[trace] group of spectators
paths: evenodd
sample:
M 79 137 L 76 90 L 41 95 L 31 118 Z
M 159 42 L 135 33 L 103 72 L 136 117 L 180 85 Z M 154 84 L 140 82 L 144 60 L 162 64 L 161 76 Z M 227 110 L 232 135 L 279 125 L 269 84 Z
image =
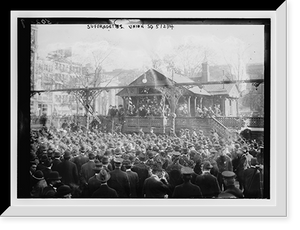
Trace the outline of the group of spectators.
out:
M 215 104 L 213 107 L 209 106 L 208 108 L 205 106 L 204 105 L 202 109 L 199 105 L 196 108 L 196 117 L 200 117 L 204 118 L 211 117 L 211 116 L 218 117 L 222 116 L 222 111 L 221 113 L 220 105 Z
M 150 198 L 262 198 L 262 193 L 263 143 L 252 140 L 221 138 L 214 130 L 207 136 L 200 130 L 181 130 L 179 136 L 173 135 L 156 135 L 152 129 L 150 133 L 141 132 L 132 134 L 114 133 L 105 133 L 94 130 L 85 132 L 81 130 L 73 132 L 62 129 L 51 129 L 44 128 L 38 131 L 31 131 L 30 173 L 31 183 L 31 198 Z
M 133 105 L 135 104 L 130 101 L 129 102 L 127 110 L 127 115 L 132 116 L 146 117 L 155 116 L 169 116 L 170 113 L 170 109 L 168 105 L 165 105 L 165 109 L 162 100 L 161 100 L 155 97 L 151 99 L 148 97 L 140 97 L 139 100 L 139 105 Z

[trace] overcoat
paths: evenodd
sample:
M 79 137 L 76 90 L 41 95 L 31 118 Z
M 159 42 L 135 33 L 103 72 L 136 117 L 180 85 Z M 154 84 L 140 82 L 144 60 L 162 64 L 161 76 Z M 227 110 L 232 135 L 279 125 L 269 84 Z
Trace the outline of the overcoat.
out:
M 155 179 L 152 175 L 151 177 L 147 178 L 144 183 L 143 190 L 144 197 L 149 198 L 164 198 L 165 195 L 170 193 L 169 187 L 165 184 L 159 180 Z
M 252 167 L 245 170 L 243 176 L 244 174 L 244 191 L 243 191 L 245 198 L 260 198 L 261 196 L 261 187 L 260 182 L 261 172 L 257 169 L 254 167 Z
M 139 183 L 137 189 L 137 196 L 139 197 L 143 197 L 142 191 L 143 189 L 144 181 L 149 177 L 149 173 L 148 168 L 143 162 L 140 162 L 132 167 L 132 171 L 137 173 L 139 178 Z
M 130 170 L 126 170 L 127 175 L 129 179 L 130 185 L 130 197 L 135 198 L 137 198 L 137 190 L 139 182 L 139 178 L 137 173 Z
M 109 187 L 115 189 L 118 194 L 118 197 L 122 198 L 126 198 L 130 197 L 130 186 L 128 177 L 126 173 L 127 172 L 125 172 L 118 168 L 116 168 L 116 169 L 110 172 L 111 177 L 109 181 L 107 182 Z
M 94 166 L 95 168 L 95 162 L 90 160 L 81 166 L 80 175 L 80 179 L 81 183 L 86 184 L 84 183 L 88 183 L 88 181 L 91 177 L 95 175 Z
M 189 181 L 187 182 L 185 182 L 180 185 L 176 186 L 172 195 L 172 198 L 202 198 L 202 194 L 200 189 L 198 186 L 194 185 Z
M 65 159 L 58 165 L 58 170 L 59 174 L 62 178 L 61 180 L 63 184 L 69 185 L 76 184 L 78 185 L 79 180 L 77 167 L 76 164 L 70 161 Z
M 91 197 L 94 198 L 117 198 L 118 196 L 117 192 L 115 192 L 117 191 L 111 188 L 106 184 L 102 184 L 92 195 Z
M 209 173 L 206 173 L 199 175 L 196 177 L 195 184 L 200 187 L 203 197 L 204 198 L 208 198 L 217 197 L 221 191 L 220 190 L 219 184 L 216 177 Z

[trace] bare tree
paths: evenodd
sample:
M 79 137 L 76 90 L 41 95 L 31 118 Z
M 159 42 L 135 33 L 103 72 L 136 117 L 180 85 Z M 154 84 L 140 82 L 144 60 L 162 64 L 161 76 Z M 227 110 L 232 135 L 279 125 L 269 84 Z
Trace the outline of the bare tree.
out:
M 91 90 L 90 88 L 98 87 L 102 84 L 105 84 L 104 87 L 108 86 L 113 80 L 121 74 L 121 71 L 114 76 L 109 78 L 103 73 L 104 71 L 103 64 L 113 52 L 112 48 L 105 51 L 99 50 L 92 51 L 91 56 L 92 63 L 82 64 L 87 60 L 83 60 L 82 63 L 76 65 L 81 67 L 81 71 L 76 71 L 72 68 L 70 68 L 69 73 L 70 78 L 65 78 L 61 75 L 56 75 L 57 79 L 52 80 L 58 80 L 62 83 L 62 87 L 66 89 L 71 88 L 82 88 L 82 90 L 67 91 L 72 95 L 76 98 L 76 99 L 85 109 L 85 114 L 87 121 L 87 129 L 89 126 L 89 114 L 96 119 L 98 118 L 94 116 L 95 106 L 95 100 L 97 97 L 103 90 Z M 70 58 L 67 58 L 59 52 L 53 52 L 48 55 L 48 59 L 53 61 L 70 63 L 70 65 L 75 65 Z M 52 77 L 55 78 L 55 76 Z

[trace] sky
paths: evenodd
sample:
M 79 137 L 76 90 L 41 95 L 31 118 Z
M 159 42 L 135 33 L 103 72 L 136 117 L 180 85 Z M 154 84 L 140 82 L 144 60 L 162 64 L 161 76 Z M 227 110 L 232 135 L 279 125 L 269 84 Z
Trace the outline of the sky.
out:
M 162 58 L 166 55 L 171 55 L 178 56 L 175 47 L 182 45 L 188 45 L 196 48 L 189 51 L 192 57 L 198 57 L 192 61 L 202 62 L 204 53 L 201 49 L 201 56 L 192 53 L 199 51 L 197 47 L 201 47 L 214 54 L 208 58 L 211 65 L 227 64 L 231 63 L 236 64 L 237 60 L 237 54 L 239 54 L 240 60 L 243 64 L 254 63 L 262 63 L 264 59 L 264 27 L 261 25 L 174 25 L 172 29 L 163 28 L 155 29 L 148 29 L 146 24 L 144 28 L 136 28 L 130 29 L 126 24 L 123 29 L 110 28 L 112 29 L 92 28 L 88 29 L 88 26 L 83 24 L 65 25 L 53 25 L 38 25 L 38 53 L 40 57 L 46 57 L 48 53 L 57 49 L 72 47 L 74 61 L 83 62 L 93 62 L 95 57 L 102 57 L 109 53 L 108 58 L 103 62 L 103 66 L 109 70 L 120 68 L 129 69 L 137 68 L 138 69 L 149 68 L 151 65 L 151 57 L 157 57 Z M 179 66 L 181 61 L 177 61 Z

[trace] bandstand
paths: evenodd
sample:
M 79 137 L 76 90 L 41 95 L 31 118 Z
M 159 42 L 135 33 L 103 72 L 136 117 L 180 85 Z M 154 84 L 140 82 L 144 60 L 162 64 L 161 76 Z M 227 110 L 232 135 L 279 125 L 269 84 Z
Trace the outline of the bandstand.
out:
M 138 132 L 141 128 L 146 134 L 152 128 L 155 133 L 162 134 L 168 134 L 174 130 L 177 132 L 182 129 L 190 129 L 201 130 L 207 133 L 213 129 L 222 135 L 229 135 L 230 130 L 223 125 L 217 118 L 211 108 L 216 105 L 220 110 L 218 115 L 222 116 L 226 114 L 226 101 L 231 100 L 237 101 L 237 97 L 231 97 L 225 87 L 220 89 L 216 86 L 213 87 L 218 90 L 213 91 L 209 88 L 211 92 L 205 89 L 205 86 L 197 86 L 193 80 L 184 76 L 174 73 L 164 74 L 154 69 L 150 69 L 129 84 L 130 87 L 122 89 L 117 95 L 123 98 L 125 112 L 125 116 L 123 128 L 123 132 Z M 191 83 L 191 85 L 178 85 L 182 83 Z M 237 110 L 233 110 L 236 112 L 232 115 L 237 115 Z

